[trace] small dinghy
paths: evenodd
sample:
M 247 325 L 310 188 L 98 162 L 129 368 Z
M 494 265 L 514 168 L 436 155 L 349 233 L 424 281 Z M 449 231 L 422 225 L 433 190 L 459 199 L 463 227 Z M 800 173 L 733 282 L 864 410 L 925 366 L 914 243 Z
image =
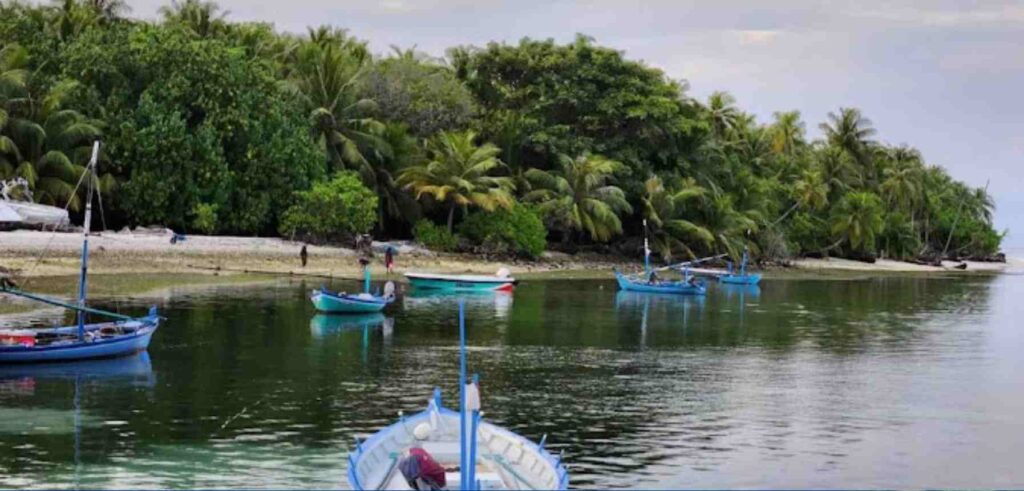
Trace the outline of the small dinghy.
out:
M 78 303 L 73 304 L 21 291 L 11 286 L 10 281 L 0 282 L 0 292 L 70 309 L 77 311 L 77 326 L 42 329 L 0 329 L 0 363 L 56 362 L 125 356 L 146 350 L 153 334 L 157 330 L 160 320 L 155 307 L 151 308 L 146 316 L 136 318 L 92 308 L 86 307 L 87 279 L 87 269 L 89 253 L 88 240 L 92 215 L 93 184 L 100 143 L 96 142 L 93 147 L 92 157 L 81 180 L 89 184 L 84 217 L 84 228 Z M 99 315 L 118 320 L 101 323 L 85 324 L 86 313 Z
M 727 273 L 719 276 L 719 281 L 726 284 L 745 285 L 757 285 L 761 278 L 761 274 L 747 274 L 746 269 L 748 261 L 748 252 L 744 250 L 741 264 L 738 273 L 733 271 L 733 265 L 729 261 L 727 268 Z
M 696 277 L 685 275 L 683 280 L 677 281 L 654 280 L 628 276 L 616 271 L 615 274 L 620 289 L 626 291 L 683 295 L 702 295 L 706 294 L 707 288 L 704 282 Z
M 332 292 L 325 287 L 320 288 L 312 291 L 310 299 L 315 307 L 319 312 L 332 313 L 366 313 L 379 312 L 395 300 L 395 285 L 389 281 L 384 285 L 383 293 L 375 294 L 370 293 L 370 273 L 367 267 L 364 274 L 364 292 L 356 294 L 351 294 L 343 292 Z
M 464 306 L 460 303 L 460 385 L 461 411 L 455 411 L 442 406 L 440 388 L 436 389 L 425 410 L 411 416 L 399 415 L 399 421 L 379 431 L 364 441 L 358 443 L 349 457 L 348 481 L 355 490 L 444 488 L 466 490 L 562 490 L 568 488 L 568 473 L 559 456 L 552 455 L 544 447 L 546 436 L 537 444 L 522 436 L 483 420 L 476 375 L 471 384 L 466 384 L 466 362 Z
M 454 275 L 410 272 L 405 274 L 414 288 L 453 291 L 511 291 L 518 282 L 511 275 L 510 271 L 506 268 L 502 268 L 494 275 Z

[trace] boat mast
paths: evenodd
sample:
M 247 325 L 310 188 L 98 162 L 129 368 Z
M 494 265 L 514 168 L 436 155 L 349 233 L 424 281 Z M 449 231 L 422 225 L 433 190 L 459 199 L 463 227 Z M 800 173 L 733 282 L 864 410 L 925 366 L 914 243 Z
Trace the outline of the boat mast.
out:
M 650 265 L 649 261 L 650 253 L 651 252 L 649 246 L 647 228 L 647 220 L 643 218 L 644 240 L 644 249 L 645 271 L 645 275 L 650 276 Z
M 468 460 L 467 444 L 466 437 L 466 405 L 467 401 L 466 396 L 466 351 L 465 318 L 465 308 L 464 301 L 460 300 L 459 305 L 460 354 L 459 390 L 460 400 L 460 490 L 465 490 L 469 489 L 468 476 L 468 469 L 471 464 Z
M 87 286 L 88 252 L 88 239 L 90 231 L 92 208 L 92 201 L 94 188 L 93 183 L 93 172 L 98 159 L 99 149 L 100 145 L 99 141 L 95 141 L 93 146 L 91 158 L 86 168 L 84 177 L 87 181 L 88 188 L 83 227 L 83 242 L 81 262 L 81 269 L 79 285 L 78 312 L 78 335 L 79 341 L 84 341 L 85 305 Z

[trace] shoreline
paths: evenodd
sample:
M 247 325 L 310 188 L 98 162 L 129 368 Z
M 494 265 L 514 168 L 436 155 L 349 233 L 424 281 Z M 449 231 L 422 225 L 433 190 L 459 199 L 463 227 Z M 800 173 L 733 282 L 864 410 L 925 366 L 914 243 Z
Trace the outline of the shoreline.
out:
M 90 236 L 90 273 L 99 275 L 120 274 L 262 275 L 361 280 L 357 251 L 347 248 L 308 245 L 309 264 L 302 268 L 298 252 L 304 243 L 277 238 L 214 236 L 188 236 L 185 241 L 171 245 L 169 233 L 162 231 L 107 232 Z M 395 272 L 391 276 L 401 279 L 403 273 L 413 271 L 452 273 L 492 274 L 503 266 L 520 277 L 545 277 L 588 278 L 603 277 L 614 268 L 629 270 L 641 267 L 641 261 L 614 256 L 585 253 L 574 255 L 552 252 L 535 261 L 502 259 L 494 260 L 478 255 L 433 252 L 405 242 L 394 241 L 397 251 Z M 77 275 L 80 269 L 81 233 L 18 231 L 0 232 L 0 266 L 14 271 L 16 278 L 56 277 Z M 861 273 L 997 273 L 1024 268 L 1024 262 L 1011 258 L 1005 263 L 966 262 L 967 270 L 953 269 L 959 263 L 946 261 L 941 268 L 898 261 L 881 259 L 872 264 L 839 258 L 815 259 L 804 258 L 791 261 L 792 266 L 767 269 L 767 275 L 798 273 L 852 272 Z M 376 277 L 383 276 L 382 253 L 383 243 L 375 243 L 373 270 Z

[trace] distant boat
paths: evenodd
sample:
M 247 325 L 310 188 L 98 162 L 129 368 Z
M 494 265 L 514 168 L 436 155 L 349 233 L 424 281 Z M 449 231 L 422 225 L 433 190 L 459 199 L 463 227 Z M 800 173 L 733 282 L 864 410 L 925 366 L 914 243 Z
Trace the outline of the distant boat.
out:
M 0 363 L 56 362 L 125 356 L 146 350 L 153 334 L 158 328 L 160 320 L 155 307 L 151 307 L 146 316 L 136 318 L 92 308 L 86 307 L 87 269 L 89 252 L 88 241 L 92 214 L 93 180 L 99 149 L 99 141 L 93 145 L 92 157 L 85 171 L 82 181 L 89 183 L 84 219 L 83 245 L 79 283 L 79 297 L 76 305 L 18 290 L 6 284 L 0 287 L 0 293 L 6 293 L 78 311 L 78 325 L 74 326 L 41 329 L 17 328 L 0 330 Z M 109 317 L 118 320 L 86 325 L 84 316 L 88 313 Z
M 748 261 L 748 254 L 746 250 L 744 250 L 741 264 L 738 273 L 733 272 L 732 263 L 729 263 L 727 273 L 718 276 L 720 282 L 728 284 L 749 285 L 757 285 L 761 278 L 761 274 L 749 274 L 746 272 L 746 268 Z
M 659 280 L 651 281 L 635 277 L 630 277 L 616 271 L 615 275 L 620 289 L 627 291 L 683 295 L 702 295 L 706 294 L 707 288 L 703 281 L 691 276 L 679 281 L 673 281 Z
M 414 288 L 456 291 L 511 291 L 518 282 L 512 278 L 508 269 L 502 268 L 494 275 L 458 275 L 423 273 L 410 272 L 405 274 Z
M 348 460 L 348 482 L 355 490 L 411 489 L 400 467 L 403 457 L 410 454 L 410 449 L 418 446 L 444 467 L 446 489 L 475 490 L 563 490 L 568 488 L 568 472 L 560 457 L 553 455 L 544 448 L 545 438 L 538 444 L 506 429 L 482 420 L 475 375 L 473 384 L 466 384 L 466 358 L 464 306 L 460 304 L 460 388 L 461 409 L 457 411 L 442 407 L 440 388 L 436 388 L 424 411 L 408 416 L 400 416 L 397 422 L 382 429 L 364 441 L 358 441 Z
M 389 281 L 384 286 L 383 294 L 371 294 L 370 289 L 370 270 L 367 266 L 364 270 L 364 292 L 356 294 L 351 294 L 343 292 L 331 292 L 325 287 L 313 290 L 310 298 L 317 311 L 328 313 L 366 313 L 379 312 L 395 300 L 395 285 Z
M 11 223 L 56 229 L 69 225 L 69 216 L 66 210 L 58 207 L 34 203 L 32 201 L 32 195 L 28 187 L 28 182 L 22 178 L 18 178 L 8 181 L 0 181 L 0 223 Z M 16 199 L 17 194 L 21 199 Z M 17 191 L 19 187 L 22 191 Z

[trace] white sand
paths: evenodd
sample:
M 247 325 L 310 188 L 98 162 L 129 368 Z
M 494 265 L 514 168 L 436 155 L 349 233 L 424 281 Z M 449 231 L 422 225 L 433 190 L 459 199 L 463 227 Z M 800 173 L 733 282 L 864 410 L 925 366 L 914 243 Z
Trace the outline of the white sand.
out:
M 874 264 L 838 258 L 815 259 L 805 258 L 794 260 L 794 266 L 801 269 L 814 270 L 835 270 L 869 272 L 938 272 L 945 271 L 956 272 L 961 270 L 954 268 L 959 262 L 944 261 L 942 267 L 928 266 L 899 261 L 884 259 L 879 259 Z M 1015 269 L 1024 269 L 1024 263 L 1008 257 L 1007 263 L 965 261 L 967 265 L 966 271 L 979 271 L 1000 272 Z

